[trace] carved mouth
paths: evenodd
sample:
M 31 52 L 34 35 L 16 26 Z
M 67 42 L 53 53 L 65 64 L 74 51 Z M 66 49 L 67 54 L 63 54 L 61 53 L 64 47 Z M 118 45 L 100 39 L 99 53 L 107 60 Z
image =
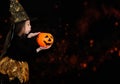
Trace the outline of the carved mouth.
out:
M 50 45 L 52 44 L 50 43 L 46 43 L 48 42 L 44 41 L 45 44 L 49 46 Z

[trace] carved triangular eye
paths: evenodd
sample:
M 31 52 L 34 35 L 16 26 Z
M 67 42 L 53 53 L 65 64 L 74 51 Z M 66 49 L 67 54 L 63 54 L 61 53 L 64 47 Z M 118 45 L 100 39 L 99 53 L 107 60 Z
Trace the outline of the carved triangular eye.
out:
M 48 35 L 46 35 L 45 38 L 48 38 Z
M 50 38 L 53 38 L 51 35 Z

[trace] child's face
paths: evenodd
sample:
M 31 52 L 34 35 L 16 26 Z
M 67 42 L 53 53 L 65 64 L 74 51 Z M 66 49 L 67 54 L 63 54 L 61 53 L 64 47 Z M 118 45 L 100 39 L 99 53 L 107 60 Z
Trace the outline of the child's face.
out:
M 24 29 L 24 33 L 27 34 L 31 31 L 30 19 L 29 21 L 28 19 L 25 23 Z

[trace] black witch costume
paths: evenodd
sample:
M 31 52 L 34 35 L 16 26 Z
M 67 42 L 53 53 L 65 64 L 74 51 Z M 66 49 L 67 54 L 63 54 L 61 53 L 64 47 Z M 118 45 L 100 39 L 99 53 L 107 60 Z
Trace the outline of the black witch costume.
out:
M 29 18 L 21 5 L 18 1 L 19 0 L 10 0 L 10 11 L 12 16 L 12 20 L 11 18 L 12 22 L 13 20 L 12 27 L 6 38 L 4 49 L 4 51 L 1 55 L 0 62 L 0 73 L 4 75 L 7 75 L 10 81 L 14 80 L 16 77 L 20 82 L 21 84 L 27 82 L 29 79 L 29 68 L 28 64 L 32 55 L 34 55 L 36 52 L 36 47 L 37 49 L 38 45 L 31 45 L 31 43 L 35 44 L 35 39 L 26 38 L 28 37 L 26 35 L 24 36 L 19 37 L 18 35 L 14 33 L 16 26 L 15 28 L 15 24 L 20 22 L 23 21 L 28 20 Z

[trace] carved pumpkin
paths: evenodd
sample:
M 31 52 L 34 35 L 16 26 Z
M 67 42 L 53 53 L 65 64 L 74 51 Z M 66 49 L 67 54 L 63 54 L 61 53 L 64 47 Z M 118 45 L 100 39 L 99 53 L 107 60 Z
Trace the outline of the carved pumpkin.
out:
M 54 39 L 52 35 L 53 34 L 47 33 L 40 33 L 37 37 L 37 39 L 36 39 L 39 46 L 43 47 L 47 47 L 52 45 L 54 41 Z

